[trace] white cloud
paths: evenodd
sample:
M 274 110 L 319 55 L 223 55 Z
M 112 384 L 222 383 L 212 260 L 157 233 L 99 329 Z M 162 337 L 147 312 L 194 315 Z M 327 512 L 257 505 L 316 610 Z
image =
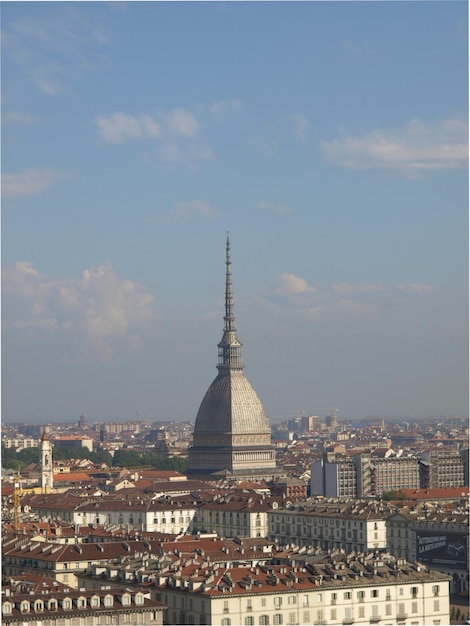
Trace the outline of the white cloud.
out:
M 36 17 L 31 15 L 23 17 L 4 26 L 2 37 L 3 56 L 13 62 L 31 83 L 42 92 L 51 95 L 61 94 L 70 82 L 88 72 L 93 71 L 103 63 L 102 52 L 105 46 L 111 42 L 113 35 L 98 17 L 91 22 L 83 16 L 76 3 L 53 3 L 48 6 L 47 15 Z
M 117 112 L 105 117 L 100 117 L 95 120 L 100 132 L 102 139 L 111 143 L 120 144 L 132 140 L 152 139 L 158 141 L 156 153 L 147 160 L 152 163 L 164 163 L 168 165 L 183 164 L 192 168 L 196 163 L 214 158 L 212 148 L 195 140 L 201 127 L 194 114 L 187 110 L 180 108 L 176 108 L 169 111 L 158 110 L 155 114 L 156 118 L 149 115 L 129 115 L 122 112 Z
M 274 289 L 274 293 L 285 296 L 309 293 L 316 293 L 316 288 L 312 286 L 309 286 L 306 280 L 291 273 L 283 273 L 278 277 L 276 285 Z
M 38 118 L 29 114 L 18 111 L 11 111 L 5 114 L 4 119 L 5 124 L 15 125 L 22 126 L 28 126 L 36 124 L 38 122 Z
M 415 294 L 426 294 L 430 293 L 434 291 L 434 286 L 429 284 L 421 283 L 407 283 L 403 284 L 397 285 L 397 289 L 406 293 Z
M 260 210 L 274 213 L 278 215 L 287 214 L 291 213 L 292 211 L 291 209 L 281 204 L 275 204 L 265 200 L 263 200 L 258 203 L 257 208 Z
M 2 174 L 2 197 L 7 198 L 36 195 L 42 193 L 54 185 L 60 177 L 59 173 L 52 170 L 44 170 L 30 169 L 15 174 L 9 173 Z
M 243 104 L 241 100 L 237 99 L 230 99 L 213 103 L 210 107 L 210 111 L 217 120 L 221 120 L 232 112 L 239 111 L 243 109 Z
M 289 120 L 294 123 L 295 128 L 294 129 L 294 136 L 301 141 L 306 141 L 307 131 L 309 124 L 308 120 L 303 114 L 295 113 L 289 116 Z
M 307 318 L 317 322 L 321 322 L 335 319 L 339 320 L 348 317 L 369 321 L 378 319 L 379 315 L 386 315 L 391 302 L 400 307 L 412 297 L 426 296 L 434 291 L 434 286 L 429 284 L 412 282 L 387 284 L 362 282 L 363 283 L 334 283 L 325 288 L 317 288 L 312 286 L 303 278 L 291 273 L 284 273 L 279 276 L 268 297 L 270 304 L 281 307 L 284 315 Z
M 170 223 L 185 222 L 200 218 L 207 219 L 216 219 L 218 216 L 218 211 L 208 203 L 202 200 L 197 199 L 189 202 L 184 202 L 177 204 L 175 208 L 169 211 L 160 213 L 156 218 L 156 220 L 162 223 Z
M 21 331 L 39 330 L 75 340 L 77 347 L 85 342 L 87 350 L 106 358 L 112 356 L 117 345 L 129 348 L 135 345 L 136 339 L 145 328 L 146 324 L 156 318 L 152 307 L 153 297 L 141 284 L 119 278 L 109 263 L 84 270 L 80 278 L 69 278 L 57 279 L 41 275 L 31 263 L 24 261 L 5 268 L 2 273 L 2 286 L 4 294 L 4 316 L 8 327 Z
M 189 111 L 180 108 L 176 108 L 169 112 L 167 119 L 169 129 L 178 135 L 191 138 L 196 135 L 200 127 L 199 123 L 195 116 Z
M 383 293 L 386 289 L 383 284 L 365 283 L 333 283 L 332 288 L 333 292 L 337 292 L 344 295 L 351 295 L 372 294 Z
M 468 159 L 468 125 L 466 121 L 458 119 L 449 119 L 434 125 L 424 123 L 418 119 L 413 119 L 402 129 L 394 131 L 376 130 L 363 136 L 355 137 L 345 134 L 340 139 L 322 144 L 328 160 L 350 169 L 383 169 L 410 178 L 415 178 L 427 172 L 448 169 L 453 169 L 466 166 Z
M 120 112 L 112 114 L 109 118 L 101 117 L 96 119 L 96 123 L 100 129 L 102 138 L 113 143 L 122 143 L 127 140 L 138 139 L 142 139 L 147 137 L 154 138 L 158 138 L 160 134 L 160 128 L 157 122 L 147 115 L 143 115 L 139 117 L 130 116 Z

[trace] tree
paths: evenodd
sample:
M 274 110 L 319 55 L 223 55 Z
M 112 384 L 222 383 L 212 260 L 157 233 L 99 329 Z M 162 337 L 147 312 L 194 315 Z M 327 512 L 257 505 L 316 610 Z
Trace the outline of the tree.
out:
M 408 499 L 407 495 L 401 490 L 393 490 L 389 491 L 383 492 L 381 498 L 385 501 L 390 501 L 399 500 L 403 501 Z

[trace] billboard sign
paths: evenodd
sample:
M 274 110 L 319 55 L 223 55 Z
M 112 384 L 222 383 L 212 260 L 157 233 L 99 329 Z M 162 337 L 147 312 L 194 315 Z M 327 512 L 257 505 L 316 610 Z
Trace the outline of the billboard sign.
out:
M 458 569 L 467 569 L 468 555 L 468 548 L 467 535 L 454 533 L 421 531 L 416 531 L 416 540 L 417 560 L 424 564 L 441 569 L 443 568 Z

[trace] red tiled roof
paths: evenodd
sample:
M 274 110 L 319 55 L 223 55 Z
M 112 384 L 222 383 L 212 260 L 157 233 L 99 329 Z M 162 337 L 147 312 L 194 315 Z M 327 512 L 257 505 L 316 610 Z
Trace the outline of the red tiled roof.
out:
M 70 472 L 68 473 L 62 473 L 54 474 L 53 479 L 54 483 L 65 482 L 75 482 L 90 481 L 92 477 L 88 474 L 83 472 Z
M 469 493 L 469 487 L 445 487 L 441 488 L 417 489 L 418 490 L 404 488 L 400 490 L 411 500 L 415 500 L 426 499 L 430 500 L 441 499 L 455 498 L 468 497 Z

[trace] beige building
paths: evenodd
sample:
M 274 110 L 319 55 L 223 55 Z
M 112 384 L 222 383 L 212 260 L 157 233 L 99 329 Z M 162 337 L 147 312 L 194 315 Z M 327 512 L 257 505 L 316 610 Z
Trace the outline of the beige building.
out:
M 386 503 L 369 502 L 358 500 L 351 502 L 342 500 L 330 501 L 306 501 L 284 508 L 267 512 L 269 528 L 268 539 L 277 540 L 281 545 L 293 544 L 325 550 L 340 549 L 351 551 L 366 552 L 370 550 L 385 550 L 387 546 L 386 531 L 386 518 L 391 514 L 391 510 Z
M 269 531 L 268 520 L 268 512 L 278 508 L 281 498 L 266 498 L 262 495 L 253 493 L 247 494 L 234 493 L 221 496 L 213 500 L 202 504 L 194 517 L 192 525 L 192 532 L 203 531 L 216 533 L 222 537 L 267 537 Z
M 159 544 L 153 548 L 151 543 L 142 541 L 131 541 L 125 542 L 117 541 L 98 543 L 82 543 L 75 545 L 68 545 L 38 541 L 18 541 L 14 547 L 2 551 L 2 571 L 5 576 L 16 576 L 23 573 L 30 572 L 34 574 L 40 572 L 46 573 L 57 581 L 73 588 L 78 588 L 77 574 L 82 573 L 94 564 L 106 564 L 111 560 L 125 557 L 138 552 L 142 553 L 153 549 L 157 552 Z
M 115 589 L 104 591 L 89 591 L 65 589 L 60 591 L 52 590 L 31 592 L 24 589 L 22 593 L 3 585 L 2 592 L 2 625 L 7 626 L 86 626 L 133 624 L 147 626 L 160 626 L 163 622 L 163 607 L 160 603 L 150 599 L 150 592 L 146 590 Z
M 168 606 L 164 620 L 166 624 L 211 624 L 215 626 L 243 626 L 289 624 L 329 624 L 334 625 L 379 623 L 385 626 L 396 625 L 449 624 L 449 576 L 393 559 L 390 555 L 359 560 L 342 555 L 333 557 L 323 554 L 320 561 L 258 567 L 214 568 L 209 565 L 204 569 L 187 566 L 167 575 L 161 575 L 157 581 L 156 598 Z

